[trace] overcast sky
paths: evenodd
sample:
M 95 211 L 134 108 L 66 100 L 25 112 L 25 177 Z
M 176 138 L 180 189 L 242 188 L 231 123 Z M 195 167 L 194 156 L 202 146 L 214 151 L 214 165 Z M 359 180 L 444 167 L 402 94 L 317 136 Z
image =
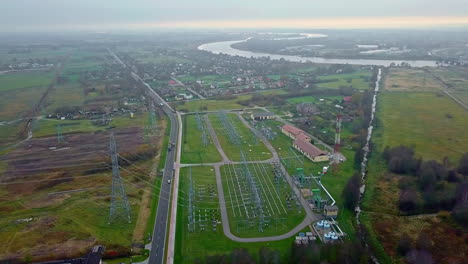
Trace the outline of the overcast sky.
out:
M 245 21 L 258 20 L 271 21 L 276 20 L 287 24 L 289 20 L 312 20 L 341 18 L 394 17 L 430 17 L 437 21 L 434 17 L 457 18 L 461 21 L 468 21 L 468 13 L 467 0 L 0 0 L 0 30 L 10 30 L 8 31 L 31 29 L 95 27 L 106 27 L 120 25 L 139 25 L 143 24 L 164 27 L 197 25 L 197 22 L 204 21 L 200 26 L 207 27 L 211 26 L 216 27 L 228 25 L 208 22 L 230 22 L 234 28 L 236 21 Z

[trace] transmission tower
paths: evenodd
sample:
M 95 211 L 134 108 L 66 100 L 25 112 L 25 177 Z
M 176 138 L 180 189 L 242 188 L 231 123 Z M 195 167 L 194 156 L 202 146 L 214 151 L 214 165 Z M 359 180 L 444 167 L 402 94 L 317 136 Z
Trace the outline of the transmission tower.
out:
M 60 125 L 56 125 L 56 129 L 57 139 L 58 144 L 62 143 L 64 142 L 64 138 L 62 132 L 62 126 Z
M 338 110 L 338 113 L 336 119 L 336 129 L 334 147 L 334 157 L 336 160 L 337 155 L 335 155 L 339 152 L 341 143 L 341 130 L 342 112 L 342 106 L 337 106 Z
M 130 207 L 126 193 L 124 187 L 120 174 L 118 161 L 118 157 L 117 148 L 113 132 L 110 136 L 110 152 L 112 163 L 112 190 L 110 207 L 109 216 L 109 224 L 115 221 L 116 219 L 121 218 L 128 220 L 128 224 L 131 222 L 130 213 Z
M 147 143 L 151 142 L 150 138 L 156 134 L 157 128 L 157 123 L 155 110 L 154 105 L 155 104 L 151 101 L 149 109 L 149 111 L 147 123 L 145 127 L 145 139 L 146 143 Z

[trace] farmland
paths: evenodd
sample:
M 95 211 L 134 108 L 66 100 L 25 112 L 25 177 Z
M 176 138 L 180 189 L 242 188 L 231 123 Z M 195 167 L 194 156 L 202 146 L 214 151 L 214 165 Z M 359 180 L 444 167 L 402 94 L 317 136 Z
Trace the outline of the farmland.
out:
M 22 89 L 36 87 L 46 87 L 51 84 L 54 79 L 54 70 L 50 70 L 46 71 L 40 71 L 22 72 L 6 74 L 0 74 L 0 92 L 4 92 L 18 89 Z
M 410 92 L 427 91 L 441 91 L 441 84 L 428 73 L 421 69 L 404 69 L 390 68 L 387 77 L 386 75 L 387 80 L 385 83 L 385 90 L 392 91 L 406 91 Z

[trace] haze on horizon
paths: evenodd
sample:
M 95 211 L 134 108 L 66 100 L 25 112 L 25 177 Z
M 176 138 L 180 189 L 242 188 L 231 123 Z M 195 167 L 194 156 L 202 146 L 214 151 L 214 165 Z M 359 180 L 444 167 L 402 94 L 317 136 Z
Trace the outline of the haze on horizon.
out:
M 80 30 L 134 29 L 157 28 L 277 28 L 391 28 L 441 26 L 468 26 L 468 11 L 465 0 L 383 0 L 379 1 L 369 0 L 330 0 L 324 1 L 302 0 L 239 0 L 235 1 L 203 0 L 164 0 L 51 0 L 4 0 L 1 5 L 0 14 L 0 31 L 6 32 L 31 31 Z

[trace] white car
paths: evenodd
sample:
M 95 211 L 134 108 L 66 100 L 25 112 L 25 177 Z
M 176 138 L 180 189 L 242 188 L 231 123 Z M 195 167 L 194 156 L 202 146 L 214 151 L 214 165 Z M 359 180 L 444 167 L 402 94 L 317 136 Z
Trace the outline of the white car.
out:
M 166 181 L 168 182 L 169 185 L 171 182 L 171 180 Z

